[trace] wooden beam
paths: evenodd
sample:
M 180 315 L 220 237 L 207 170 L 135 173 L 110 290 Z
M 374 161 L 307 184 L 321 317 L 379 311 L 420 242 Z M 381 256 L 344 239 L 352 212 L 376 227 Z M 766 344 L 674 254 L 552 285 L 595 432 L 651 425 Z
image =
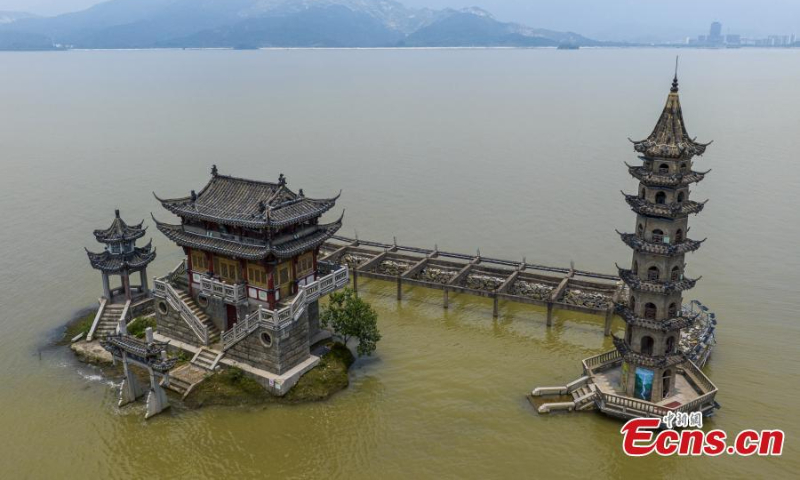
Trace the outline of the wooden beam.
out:
M 430 259 L 427 257 L 421 260 L 414 265 L 408 270 L 401 275 L 402 278 L 406 278 L 410 277 L 414 275 L 420 271 L 426 266 Z
M 503 284 L 497 289 L 497 293 L 506 293 L 510 287 L 516 280 L 520 272 L 521 271 L 517 270 L 507 277 Z
M 360 271 L 367 271 L 375 265 L 380 263 L 387 255 L 389 251 L 385 251 L 377 255 L 363 264 L 357 267 Z
M 562 280 L 557 288 L 551 293 L 550 300 L 551 302 L 555 302 L 559 300 L 563 294 L 568 285 L 569 281 L 574 275 L 574 269 L 571 268 L 569 272 L 565 276 Z
M 476 265 L 480 263 L 480 257 L 475 257 L 471 262 L 460 270 L 448 283 L 448 285 L 456 285 L 467 276 L 470 270 Z

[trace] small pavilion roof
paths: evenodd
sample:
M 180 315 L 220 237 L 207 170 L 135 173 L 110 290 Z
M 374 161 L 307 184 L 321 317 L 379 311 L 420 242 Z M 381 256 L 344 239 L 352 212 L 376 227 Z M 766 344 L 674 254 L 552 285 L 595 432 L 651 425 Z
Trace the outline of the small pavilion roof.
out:
M 110 243 L 116 243 L 132 241 L 142 237 L 146 232 L 146 227 L 143 227 L 143 221 L 135 225 L 128 225 L 120 216 L 120 212 L 117 208 L 115 211 L 115 217 L 110 227 L 106 229 L 98 229 L 93 232 L 98 242 L 109 244 Z
M 212 171 L 212 177 L 205 187 L 196 194 L 193 190 L 190 196 L 171 199 L 162 199 L 155 195 L 164 208 L 183 218 L 215 222 L 220 224 L 253 228 L 279 228 L 316 218 L 332 208 L 339 196 L 325 199 L 314 199 L 305 197 L 301 189 L 298 194 L 292 191 L 286 186 L 286 178 L 281 173 L 278 183 L 251 180 L 218 174 L 215 165 Z
M 678 90 L 678 82 L 676 74 L 664 108 L 653 131 L 647 138 L 637 141 L 630 140 L 634 145 L 634 150 L 649 158 L 690 159 L 696 155 L 702 155 L 711 142 L 705 144 L 697 142 L 688 134 L 683 117 Z
M 92 268 L 109 273 L 116 273 L 127 270 L 134 271 L 144 267 L 156 258 L 156 251 L 151 242 L 143 247 L 134 247 L 133 252 L 114 254 L 107 250 L 99 253 L 92 252 L 86 249 Z
M 272 255 L 278 258 L 289 258 L 322 245 L 327 240 L 333 236 L 341 227 L 344 213 L 336 222 L 310 227 L 305 235 L 295 236 L 286 236 L 284 240 L 278 239 L 270 243 L 256 244 L 243 243 L 227 239 L 203 235 L 187 230 L 181 225 L 174 225 L 160 222 L 153 217 L 158 230 L 180 246 L 194 248 L 247 260 L 260 260 Z

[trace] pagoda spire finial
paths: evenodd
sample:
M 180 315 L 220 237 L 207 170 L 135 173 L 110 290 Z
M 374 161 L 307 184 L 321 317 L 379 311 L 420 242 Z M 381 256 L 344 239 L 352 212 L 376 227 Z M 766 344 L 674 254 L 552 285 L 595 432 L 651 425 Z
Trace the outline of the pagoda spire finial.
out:
M 679 56 L 676 56 L 675 67 L 675 71 L 671 89 L 669 90 L 673 93 L 677 93 L 679 89 L 678 86 L 678 79 L 677 75 L 678 69 L 678 64 Z

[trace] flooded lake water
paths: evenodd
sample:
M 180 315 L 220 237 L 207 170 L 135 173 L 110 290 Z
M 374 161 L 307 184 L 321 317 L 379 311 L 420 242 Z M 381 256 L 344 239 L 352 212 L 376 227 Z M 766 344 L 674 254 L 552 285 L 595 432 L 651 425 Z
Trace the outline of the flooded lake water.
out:
M 618 191 L 636 191 L 624 164 L 638 161 L 627 138 L 642 139 L 651 132 L 668 93 L 676 51 L 665 49 L 500 50 L 367 50 L 155 51 L 0 53 L 0 359 L 0 464 L 5 478 L 207 478 L 211 477 L 488 478 L 607 477 L 630 478 L 788 477 L 799 469 L 800 325 L 798 318 L 800 272 L 798 193 L 800 186 L 800 50 L 681 51 L 681 99 L 689 131 L 701 141 L 716 140 L 695 168 L 713 170 L 693 191 L 693 200 L 711 199 L 701 215 L 690 218 L 692 238 L 709 238 L 697 253 L 687 256 L 689 277 L 704 277 L 686 299 L 698 298 L 718 314 L 718 345 L 705 371 L 719 387 L 720 412 L 705 425 L 735 434 L 746 428 L 785 430 L 786 448 L 782 458 L 626 458 L 621 452 L 620 422 L 592 413 L 538 416 L 525 397 L 533 386 L 565 383 L 580 375 L 580 359 L 613 348 L 602 334 L 602 318 L 561 311 L 548 330 L 545 309 L 501 302 L 499 319 L 493 321 L 491 301 L 452 294 L 450 310 L 441 308 L 441 292 L 409 287 L 399 303 L 392 283 L 362 280 L 359 291 L 377 308 L 382 339 L 375 357 L 356 362 L 349 388 L 327 402 L 297 406 L 187 410 L 179 406 L 145 423 L 142 405 L 117 409 L 115 381 L 76 361 L 66 348 L 50 346 L 67 320 L 102 294 L 100 274 L 91 269 L 82 247 L 98 249 L 91 230 L 108 226 L 117 207 L 130 223 L 145 218 L 159 254 L 149 274 L 162 275 L 179 261 L 182 252 L 151 226 L 150 213 L 169 221 L 152 194 L 182 196 L 206 183 L 212 163 L 224 174 L 275 180 L 284 172 L 292 188 L 320 198 L 344 190 L 337 206 L 347 209 L 342 235 L 404 244 L 521 260 L 611 273 L 632 255 L 613 230 L 632 231 L 635 219 Z

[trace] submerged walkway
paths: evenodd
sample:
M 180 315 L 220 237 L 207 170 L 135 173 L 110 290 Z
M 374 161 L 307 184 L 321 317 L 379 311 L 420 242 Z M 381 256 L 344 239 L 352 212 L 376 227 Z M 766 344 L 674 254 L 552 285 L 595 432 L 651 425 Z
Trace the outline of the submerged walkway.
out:
M 624 301 L 626 287 L 618 276 L 558 267 L 552 267 L 508 260 L 483 257 L 479 253 L 472 255 L 411 247 L 368 241 L 339 236 L 335 236 L 321 247 L 324 256 L 320 261 L 349 266 L 354 290 L 358 292 L 358 278 L 362 277 L 397 282 L 397 299 L 402 299 L 403 284 L 443 290 L 443 307 L 448 309 L 450 292 L 493 298 L 493 317 L 499 316 L 499 300 L 543 306 L 547 308 L 547 325 L 552 326 L 552 315 L 555 308 L 605 316 L 605 334 L 610 335 L 615 302 Z

